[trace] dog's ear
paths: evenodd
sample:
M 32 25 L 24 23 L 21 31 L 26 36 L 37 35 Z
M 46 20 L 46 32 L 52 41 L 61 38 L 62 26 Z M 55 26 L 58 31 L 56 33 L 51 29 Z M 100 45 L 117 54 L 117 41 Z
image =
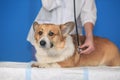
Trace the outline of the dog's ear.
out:
M 35 32 L 36 29 L 39 25 L 37 22 L 34 22 L 33 25 L 33 29 Z
M 71 32 L 73 30 L 74 26 L 74 22 L 67 22 L 67 23 L 60 25 L 61 33 L 62 31 L 63 36 L 65 36 Z

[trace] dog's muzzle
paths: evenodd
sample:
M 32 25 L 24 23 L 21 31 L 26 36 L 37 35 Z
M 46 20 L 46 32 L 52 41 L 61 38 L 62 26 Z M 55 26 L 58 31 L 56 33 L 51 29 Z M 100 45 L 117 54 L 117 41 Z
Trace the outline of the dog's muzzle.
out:
M 47 43 L 45 40 L 41 40 L 40 42 L 40 46 L 43 48 L 52 48 L 53 47 L 53 43 L 49 42 L 51 43 Z

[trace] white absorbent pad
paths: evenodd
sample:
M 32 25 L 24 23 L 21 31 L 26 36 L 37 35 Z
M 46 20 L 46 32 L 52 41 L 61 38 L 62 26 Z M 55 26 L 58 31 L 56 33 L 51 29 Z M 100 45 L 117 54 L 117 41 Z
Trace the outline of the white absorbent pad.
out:
M 27 63 L 17 62 L 0 62 L 0 80 L 120 80 L 120 67 L 108 67 L 104 66 L 100 67 L 84 67 L 68 68 L 32 68 L 31 65 L 32 63 L 31 62 Z

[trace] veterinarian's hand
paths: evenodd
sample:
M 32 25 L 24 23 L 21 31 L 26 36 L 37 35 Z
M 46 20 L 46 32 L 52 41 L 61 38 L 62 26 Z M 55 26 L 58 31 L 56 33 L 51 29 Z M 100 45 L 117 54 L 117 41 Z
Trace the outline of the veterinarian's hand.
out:
M 95 50 L 94 43 L 93 44 L 93 39 L 87 38 L 84 44 L 80 46 L 81 50 L 80 53 L 83 54 L 89 54 L 93 51 Z
M 81 50 L 82 51 L 79 53 L 83 54 L 81 53 L 85 54 L 88 54 L 92 52 L 93 50 L 94 52 L 95 47 L 94 46 L 93 35 L 92 31 L 93 33 L 93 24 L 91 22 L 87 22 L 84 26 L 86 34 L 86 39 L 84 44 L 80 46 Z M 85 48 L 85 49 L 84 50 L 84 48 Z

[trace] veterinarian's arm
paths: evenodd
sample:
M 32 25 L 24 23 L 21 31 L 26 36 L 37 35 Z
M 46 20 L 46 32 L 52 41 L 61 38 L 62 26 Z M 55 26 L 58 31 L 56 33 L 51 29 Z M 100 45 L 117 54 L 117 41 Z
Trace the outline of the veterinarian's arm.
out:
M 63 0 L 42 0 L 42 3 L 43 7 L 49 11 L 50 11 L 58 7 L 59 7 L 63 4 Z
M 96 21 L 96 16 L 97 18 L 96 14 L 97 12 L 95 2 L 94 0 L 86 0 L 83 6 L 81 13 L 81 17 L 82 25 L 83 25 L 85 29 L 86 37 L 85 43 L 81 46 L 79 47 L 81 48 L 88 47 L 88 48 L 80 52 L 83 53 L 89 54 L 90 53 L 95 49 L 93 41 L 93 27 Z

